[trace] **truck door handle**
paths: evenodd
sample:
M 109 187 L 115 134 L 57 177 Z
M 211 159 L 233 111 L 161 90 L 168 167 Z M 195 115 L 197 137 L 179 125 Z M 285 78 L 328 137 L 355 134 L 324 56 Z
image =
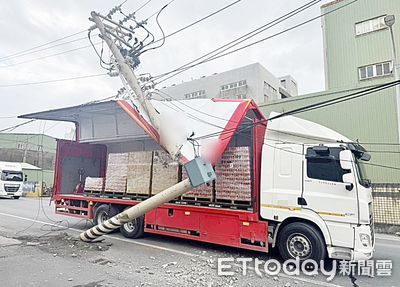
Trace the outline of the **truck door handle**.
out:
M 346 190 L 351 191 L 352 190 L 354 186 L 353 183 L 349 183 L 345 185 Z
M 298 201 L 297 199 L 298 203 L 298 205 L 307 206 L 307 200 L 306 202 L 305 198 L 301 197 L 298 197 Z

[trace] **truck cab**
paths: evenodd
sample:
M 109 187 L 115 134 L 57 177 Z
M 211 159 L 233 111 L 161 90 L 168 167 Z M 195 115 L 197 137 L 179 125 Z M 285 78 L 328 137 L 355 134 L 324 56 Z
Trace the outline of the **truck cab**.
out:
M 261 195 L 261 217 L 268 220 L 273 245 L 278 247 L 283 257 L 291 258 L 298 257 L 303 260 L 310 259 L 321 259 L 327 256 L 331 258 L 351 260 L 368 259 L 372 257 L 374 249 L 374 240 L 372 206 L 372 195 L 369 180 L 366 179 L 363 164 L 371 158 L 362 146 L 328 128 L 296 117 L 287 116 L 283 119 L 274 120 L 268 124 L 262 158 Z M 277 116 L 273 113 L 270 117 Z
M 22 168 L 19 163 L 7 162 L 0 162 L 0 197 L 11 197 L 17 200 L 22 194 L 22 189 L 23 177 Z

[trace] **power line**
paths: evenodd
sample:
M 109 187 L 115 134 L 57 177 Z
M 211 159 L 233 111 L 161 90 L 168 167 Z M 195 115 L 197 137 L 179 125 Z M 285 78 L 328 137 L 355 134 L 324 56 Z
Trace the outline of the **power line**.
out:
M 46 56 L 36 58 L 20 62 L 19 62 L 5 66 L 0 66 L 0 68 L 6 68 L 19 65 L 28 63 L 45 59 L 73 52 L 91 47 L 93 46 L 91 45 L 85 45 L 87 46 L 83 46 L 72 49 L 57 53 L 48 55 Z M 100 42 L 97 42 L 92 45 L 98 45 L 102 43 Z
M 152 0 L 149 0 L 143 4 L 138 8 L 134 11 L 134 15 L 135 14 L 150 3 Z
M 0 58 L 0 61 L 6 60 L 9 58 L 34 50 L 62 40 L 75 36 L 82 33 L 86 32 L 87 31 L 86 29 L 63 37 L 55 40 L 50 41 L 40 45 L 32 47 L 28 49 L 23 50 L 16 53 L 11 54 Z
M 325 101 L 319 102 L 299 108 L 288 111 L 276 116 L 267 119 L 260 123 L 255 123 L 258 124 L 265 124 L 269 121 L 280 118 L 285 116 L 292 115 L 312 110 L 318 108 L 336 104 L 340 102 L 340 103 L 348 100 L 352 100 L 361 97 L 369 95 L 382 90 L 390 88 L 400 83 L 400 81 L 395 81 L 387 83 L 371 88 L 365 89 L 361 91 L 354 93 L 349 94 L 341 97 Z M 197 140 L 215 136 L 221 134 L 226 133 L 230 133 L 236 130 L 235 128 L 231 129 L 225 130 L 221 133 L 211 133 L 206 135 L 195 139 Z M 250 127 L 256 125 L 251 123 Z M 338 100 L 338 102 L 334 102 Z
M 211 13 L 189 24 L 171 33 L 166 35 L 165 38 L 168 38 L 185 30 L 207 19 L 225 10 L 242 1 L 243 0 L 237 0 L 233 2 Z M 162 40 L 162 38 L 155 40 L 154 44 Z
M 161 78 L 171 74 L 183 70 L 187 70 L 187 66 L 190 68 L 195 65 L 190 65 L 206 57 L 211 55 L 220 53 L 235 46 L 248 39 L 266 30 L 271 28 L 276 25 L 288 19 L 318 3 L 321 0 L 313 0 L 279 17 L 237 38 L 199 57 L 177 68 L 170 71 L 153 77 L 153 79 L 157 80 Z M 221 51 L 221 49 L 225 49 Z
M 222 52 L 226 51 L 235 46 L 254 36 L 255 35 L 249 36 L 245 39 L 238 42 L 218 52 L 214 55 L 207 58 L 197 63 L 188 66 L 187 64 L 178 68 L 174 74 L 156 83 L 159 84 L 185 71 L 194 67 L 208 62 L 231 54 L 252 46 L 260 43 L 302 26 L 318 19 L 324 16 L 334 12 L 358 1 L 359 0 L 353 0 L 353 1 L 336 8 L 325 13 L 307 20 L 276 33 L 270 36 L 261 39 L 246 45 L 230 51 L 223 53 Z M 173 73 L 175 71 L 171 71 L 161 75 L 160 77 Z M 282 19 L 277 23 L 273 24 L 273 26 L 283 21 Z M 295 15 L 291 16 L 283 20 L 285 20 Z M 204 56 L 200 57 L 204 59 Z M 191 62 L 197 61 L 198 59 Z
M 85 38 L 87 37 L 82 37 L 80 38 L 66 42 L 61 43 L 47 47 L 37 50 L 25 53 L 22 53 L 15 56 L 9 57 L 8 58 L 4 60 L 0 60 L 0 61 L 4 61 L 17 58 L 43 51 L 51 49 L 55 47 L 56 47 L 72 43 L 83 40 L 87 39 Z M 7 64 L 6 68 L 8 66 Z
M 392 81 L 394 82 L 389 82 L 381 85 L 370 88 L 365 89 L 357 92 L 346 95 L 332 99 L 319 102 L 302 107 L 290 110 L 279 115 L 272 117 L 268 119 L 270 121 L 284 116 L 289 115 L 295 114 L 320 108 L 333 105 L 350 100 L 358 98 L 383 90 L 393 87 L 400 84 L 400 81 Z
M 0 85 L 0 88 L 6 88 L 11 87 L 24 86 L 37 85 L 50 83 L 59 82 L 69 81 L 81 79 L 97 77 L 108 75 L 107 73 L 103 73 L 101 74 L 97 74 L 81 76 L 67 78 L 48 80 L 44 81 L 34 82 L 21 83 L 4 85 Z
M 19 127 L 30 123 L 36 120 L 34 119 L 32 119 L 23 123 L 19 124 L 6 128 L 0 130 L 0 134 L 2 132 L 15 130 L 15 129 Z
M 144 20 L 144 22 L 146 22 L 150 19 L 156 15 L 162 10 L 166 8 L 168 6 L 176 0 L 171 0 L 160 9 L 156 11 L 151 15 Z

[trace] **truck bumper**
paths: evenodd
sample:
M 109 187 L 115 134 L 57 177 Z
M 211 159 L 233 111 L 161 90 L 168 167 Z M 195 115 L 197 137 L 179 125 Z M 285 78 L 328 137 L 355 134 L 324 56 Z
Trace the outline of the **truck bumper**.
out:
M 375 240 L 373 230 L 369 225 L 354 226 L 354 248 L 348 248 L 332 246 L 327 246 L 328 256 L 330 258 L 342 260 L 356 261 L 363 260 L 368 260 L 373 257 L 374 252 Z
M 0 190 L 0 197 L 4 197 L 11 198 L 13 196 L 22 196 L 22 188 L 19 188 L 19 190 L 15 192 L 7 192 L 3 190 Z
M 355 240 L 354 245 L 353 256 L 352 260 L 354 261 L 361 260 L 367 260 L 373 257 L 373 256 L 375 249 L 375 239 L 373 227 L 372 229 L 370 225 L 359 225 L 361 226 L 357 226 L 354 228 L 355 234 Z

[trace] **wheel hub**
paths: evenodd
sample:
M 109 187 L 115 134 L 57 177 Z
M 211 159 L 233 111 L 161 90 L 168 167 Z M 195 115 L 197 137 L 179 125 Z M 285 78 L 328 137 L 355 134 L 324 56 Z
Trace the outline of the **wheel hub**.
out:
M 310 240 L 308 238 L 301 234 L 295 234 L 290 237 L 289 237 L 287 242 L 288 248 L 288 250 L 292 256 L 293 257 L 300 257 L 301 259 L 305 259 L 309 257 L 311 254 L 312 249 Z
M 129 232 L 133 232 L 136 228 L 136 219 L 133 220 L 133 221 L 125 223 L 124 226 L 125 229 Z

